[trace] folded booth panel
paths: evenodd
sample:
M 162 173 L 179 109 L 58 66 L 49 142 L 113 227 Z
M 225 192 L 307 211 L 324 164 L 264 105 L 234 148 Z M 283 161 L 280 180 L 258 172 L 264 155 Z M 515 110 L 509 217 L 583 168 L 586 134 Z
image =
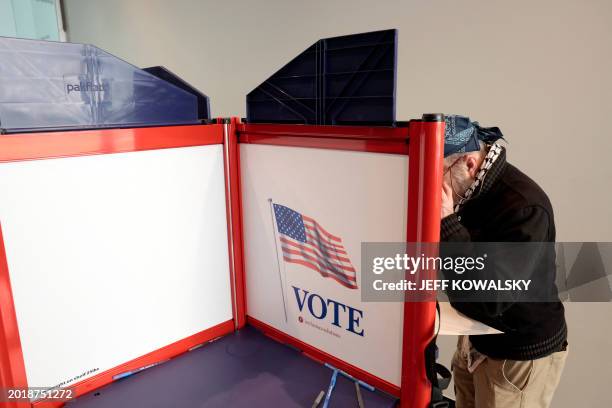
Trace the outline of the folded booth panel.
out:
M 0 218 L 28 385 L 48 387 L 55 385 L 69 386 L 232 319 L 225 190 L 223 147 L 220 143 L 208 145 L 77 157 L 0 163 Z
M 371 241 L 404 241 L 406 237 L 408 156 L 401 155 L 242 143 L 240 148 L 247 310 L 248 316 L 274 328 L 399 388 L 401 375 L 403 303 L 365 303 L 361 301 L 361 243 Z

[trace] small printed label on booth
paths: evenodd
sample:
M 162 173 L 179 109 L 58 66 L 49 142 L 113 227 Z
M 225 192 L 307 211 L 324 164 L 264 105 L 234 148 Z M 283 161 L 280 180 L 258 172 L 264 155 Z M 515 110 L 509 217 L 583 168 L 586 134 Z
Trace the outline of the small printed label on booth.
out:
M 49 389 L 55 389 L 63 387 L 82 379 L 90 375 L 99 371 L 99 368 L 94 368 L 86 371 L 76 376 L 61 382 L 52 387 L 47 388 Z

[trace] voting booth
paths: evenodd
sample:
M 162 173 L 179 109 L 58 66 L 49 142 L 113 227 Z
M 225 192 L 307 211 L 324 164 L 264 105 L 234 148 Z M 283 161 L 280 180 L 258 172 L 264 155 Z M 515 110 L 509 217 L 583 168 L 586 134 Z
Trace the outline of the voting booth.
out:
M 265 403 L 274 403 L 279 388 L 299 407 L 302 394 L 314 401 L 320 388 L 289 392 L 288 378 L 297 374 L 303 387 L 314 381 L 290 364 L 315 364 L 326 385 L 335 369 L 362 382 L 386 404 L 422 408 L 429 405 L 432 388 L 426 374 L 425 349 L 434 334 L 435 302 L 363 302 L 361 298 L 361 246 L 363 242 L 437 242 L 439 234 L 444 118 L 436 113 L 403 123 L 395 120 L 396 31 L 389 30 L 318 41 L 247 95 L 247 118 L 210 119 L 208 98 L 162 66 L 141 70 L 92 46 L 0 38 L 0 284 L 0 387 L 10 388 L 70 389 L 75 400 L 67 402 L 36 398 L 12 403 L 16 406 L 94 406 L 120 382 L 123 393 L 129 392 L 130 376 L 139 371 L 139 379 L 198 353 L 198 370 L 208 370 L 210 378 L 190 378 L 214 388 L 214 377 L 225 356 L 207 357 L 213 348 L 240 358 L 240 342 L 217 346 L 254 328 L 264 341 L 291 346 L 292 357 L 278 377 L 265 367 L 247 379 Z M 235 405 L 241 392 L 226 391 Z M 168 378 L 184 375 L 175 367 Z M 333 395 L 324 403 L 339 406 Z

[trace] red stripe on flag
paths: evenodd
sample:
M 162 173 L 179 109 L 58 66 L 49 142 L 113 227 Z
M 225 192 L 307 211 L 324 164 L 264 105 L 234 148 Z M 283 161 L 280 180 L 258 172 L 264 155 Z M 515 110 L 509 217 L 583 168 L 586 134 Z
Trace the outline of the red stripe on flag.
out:
M 312 252 L 321 257 L 325 257 L 326 255 L 319 251 L 321 250 L 312 244 L 311 247 L 306 247 L 303 245 L 294 242 L 284 237 L 280 237 L 281 242 L 288 244 L 295 247 L 302 248 L 307 251 Z M 349 258 L 339 256 L 334 253 L 334 259 L 336 259 L 342 262 L 346 262 L 350 264 L 350 262 L 351 262 Z M 335 250 L 334 250 L 334 252 L 340 252 Z
M 344 246 L 331 246 L 327 243 L 323 241 L 322 241 L 315 236 L 307 232 L 306 235 L 309 240 L 309 241 L 316 242 L 321 246 L 324 248 L 328 249 L 330 251 L 345 255 L 347 254 L 344 250 Z
M 321 252 L 327 254 L 325 255 L 339 260 L 340 254 L 344 255 L 348 255 L 346 251 L 344 251 L 343 245 L 330 247 L 324 242 L 318 238 L 321 235 L 314 236 L 308 233 L 307 235 L 308 244 L 316 248 Z
M 344 271 L 351 272 L 355 273 L 355 268 L 351 267 L 340 265 L 330 262 L 327 260 L 312 256 L 303 252 L 297 251 L 286 247 L 282 247 L 284 253 L 289 254 L 298 255 L 303 257 L 308 260 L 319 263 L 320 266 L 324 267 L 330 271 L 341 274 L 345 276 L 350 280 L 355 281 L 355 278 L 344 273 Z M 339 271 L 335 271 L 329 267 L 340 269 Z
M 304 221 L 310 222 L 311 223 L 325 235 L 331 239 L 336 241 L 341 242 L 340 238 L 326 231 L 318 222 L 311 218 L 303 215 L 302 217 Z
M 284 260 L 291 263 L 296 263 L 314 270 L 320 273 L 324 277 L 328 277 L 336 281 L 346 287 L 350 289 L 357 289 L 357 286 L 349 284 L 346 282 L 339 279 L 334 275 L 322 271 L 316 266 L 312 263 L 300 260 L 294 259 L 284 256 Z
M 327 238 L 326 236 L 322 235 L 321 231 L 311 226 L 309 226 L 305 224 L 306 232 L 306 233 L 318 238 L 318 240 L 319 240 L 327 245 L 332 246 L 330 247 L 342 248 L 343 246 L 341 242 L 335 242 Z
M 310 248 L 315 250 L 320 253 L 322 258 L 326 260 L 328 259 L 337 260 L 341 265 L 346 263 L 352 268 L 353 266 L 348 258 L 340 257 L 339 253 L 346 254 L 345 251 L 334 248 L 330 248 L 325 245 L 319 240 L 308 235 L 309 238 L 307 243 L 295 240 L 290 237 L 284 238 L 301 247 Z M 340 248 L 344 249 L 343 247 Z

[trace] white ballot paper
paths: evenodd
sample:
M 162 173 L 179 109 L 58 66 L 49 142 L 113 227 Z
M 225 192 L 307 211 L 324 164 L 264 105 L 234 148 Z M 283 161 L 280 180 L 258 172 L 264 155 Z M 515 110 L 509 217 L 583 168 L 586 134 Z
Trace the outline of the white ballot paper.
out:
M 470 335 L 493 334 L 500 334 L 502 332 L 475 320 L 469 318 L 455 310 L 448 302 L 440 302 L 440 316 L 436 316 L 436 328 L 439 324 L 439 335 Z

